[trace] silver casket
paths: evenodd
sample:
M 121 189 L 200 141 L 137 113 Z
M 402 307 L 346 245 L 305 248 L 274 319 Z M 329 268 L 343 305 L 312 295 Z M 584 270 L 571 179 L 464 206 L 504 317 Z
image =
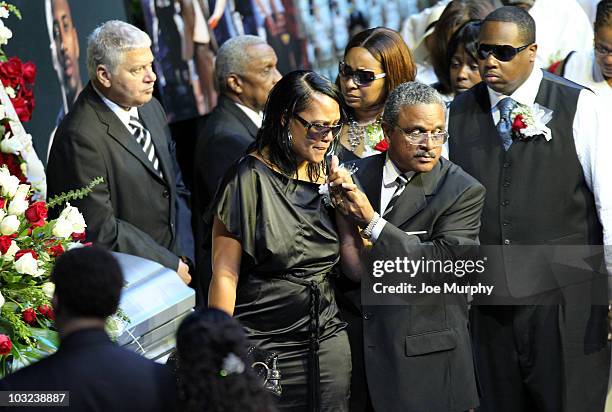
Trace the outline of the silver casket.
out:
M 129 319 L 124 329 L 117 338 L 117 343 L 146 357 L 163 363 L 175 346 L 175 335 L 180 323 L 185 316 L 190 313 L 195 305 L 195 291 L 184 284 L 175 272 L 155 262 L 139 257 L 122 253 L 113 252 L 123 271 L 126 282 L 121 299 L 120 308 Z

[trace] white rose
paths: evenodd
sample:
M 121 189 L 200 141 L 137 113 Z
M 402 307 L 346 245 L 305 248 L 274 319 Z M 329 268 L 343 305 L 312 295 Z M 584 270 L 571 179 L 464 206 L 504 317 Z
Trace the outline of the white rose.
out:
M 71 223 L 64 217 L 60 216 L 55 222 L 52 231 L 53 236 L 60 238 L 66 238 L 70 236 L 73 232 L 73 227 Z
M 3 220 L 6 215 L 6 211 L 4 209 L 0 209 L 0 223 Z
M 12 38 L 12 31 L 6 27 L 2 24 L 2 26 L 0 26 L 0 45 L 5 45 L 7 44 L 9 39 Z
M 5 7 L 0 7 L 0 18 L 8 18 L 9 16 L 9 10 Z
M 40 275 L 38 269 L 38 264 L 37 260 L 33 257 L 31 253 L 26 253 L 17 260 L 15 262 L 14 267 L 17 272 L 23 274 L 27 274 L 36 277 Z
M 4 153 L 18 154 L 23 150 L 23 145 L 21 141 L 17 138 L 13 136 L 9 138 L 4 138 L 0 143 L 0 150 Z
M 8 176 L 4 175 L 0 176 L 0 186 L 2 186 L 2 196 L 13 198 L 16 192 L 20 182 L 18 178 L 9 174 Z
M 3 304 L 4 306 L 5 300 L 2 294 L 0 292 L 0 308 L 2 308 Z
M 15 198 L 9 202 L 8 213 L 11 215 L 19 216 L 23 215 L 26 210 L 28 209 L 29 205 L 28 201 L 26 200 L 21 199 L 17 198 Z
M 17 252 L 20 250 L 15 241 L 13 240 L 7 251 L 3 257 L 6 261 L 12 261 L 14 258 Z
M 0 224 L 0 233 L 3 235 L 10 235 L 14 233 L 19 229 L 20 223 L 19 219 L 15 215 L 10 215 L 3 218 Z
M 77 208 L 72 206 L 67 202 L 66 206 L 60 215 L 60 218 L 63 217 L 72 225 L 72 232 L 81 233 L 85 231 L 86 225 L 85 221 L 82 215 Z
M 54 294 L 55 288 L 55 287 L 54 283 L 50 282 L 44 282 L 42 286 L 42 291 L 48 299 L 52 299 Z

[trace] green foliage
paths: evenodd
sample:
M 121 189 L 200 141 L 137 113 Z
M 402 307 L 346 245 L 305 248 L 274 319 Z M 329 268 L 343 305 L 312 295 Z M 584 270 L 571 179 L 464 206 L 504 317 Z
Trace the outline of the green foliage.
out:
M 47 201 L 47 207 L 50 208 L 63 204 L 69 201 L 78 199 L 82 199 L 91 193 L 96 185 L 100 184 L 104 182 L 104 177 L 96 177 L 88 184 L 84 187 L 79 189 L 69 191 L 68 193 L 63 192 L 59 195 L 55 196 Z

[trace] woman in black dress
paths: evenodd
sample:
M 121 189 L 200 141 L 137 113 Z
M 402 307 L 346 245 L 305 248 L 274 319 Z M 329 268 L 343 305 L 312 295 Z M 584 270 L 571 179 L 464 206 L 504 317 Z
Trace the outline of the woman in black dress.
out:
M 259 347 L 278 354 L 281 375 L 282 395 L 278 401 L 278 409 L 297 411 L 347 411 L 351 363 L 349 346 L 344 323 L 340 320 L 329 277 L 339 260 L 340 243 L 334 217 L 319 191 L 319 186 L 326 182 L 326 155 L 331 152 L 343 123 L 340 93 L 330 81 L 311 71 L 296 71 L 288 74 L 277 83 L 270 93 L 263 123 L 252 151 L 235 165 L 224 178 L 216 197 L 213 209 L 213 274 L 209 294 L 209 305 L 233 314 L 244 326 L 251 341 Z

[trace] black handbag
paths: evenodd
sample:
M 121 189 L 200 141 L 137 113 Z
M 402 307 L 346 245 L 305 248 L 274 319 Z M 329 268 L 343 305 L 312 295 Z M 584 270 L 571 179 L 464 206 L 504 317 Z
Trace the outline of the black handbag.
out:
M 249 365 L 255 374 L 261 379 L 263 388 L 276 396 L 280 397 L 282 393 L 281 378 L 281 373 L 278 367 L 278 355 L 273 352 L 264 350 L 255 346 L 250 346 L 247 352 L 247 360 Z

